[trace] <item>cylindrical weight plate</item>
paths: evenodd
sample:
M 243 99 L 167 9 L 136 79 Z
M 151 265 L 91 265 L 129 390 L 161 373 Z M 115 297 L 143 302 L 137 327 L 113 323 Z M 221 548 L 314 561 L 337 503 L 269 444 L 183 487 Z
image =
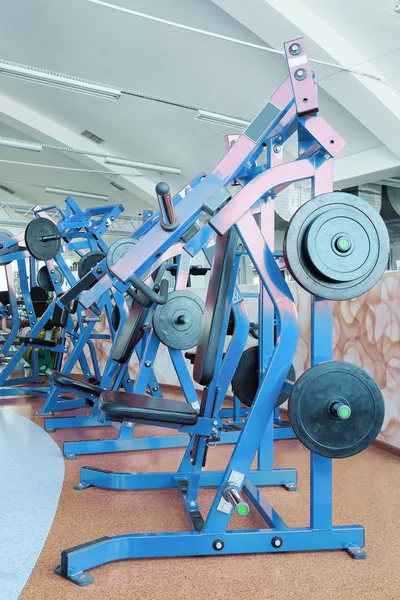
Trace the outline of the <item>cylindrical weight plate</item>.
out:
M 38 260 L 46 261 L 55 258 L 61 247 L 61 237 L 59 233 L 57 225 L 50 220 L 45 218 L 39 218 L 37 219 L 33 219 L 27 226 L 25 230 L 25 244 L 29 253 Z
M 48 292 L 54 291 L 54 286 L 53 281 L 48 270 L 46 266 L 42 266 L 37 273 L 37 282 L 39 287 L 42 288 Z M 60 284 L 62 286 L 64 282 L 64 277 L 61 271 L 58 267 L 55 267 L 54 277 Z
M 372 377 L 361 368 L 350 363 L 338 361 L 332 361 L 319 364 L 307 370 L 295 383 L 289 399 L 289 416 L 294 431 L 300 441 L 313 452 L 329 458 L 343 458 L 355 455 L 368 447 L 376 438 L 381 429 L 384 418 L 384 402 L 382 394 L 377 384 Z M 339 405 L 341 411 L 336 410 Z
M 237 368 L 232 380 L 232 390 L 239 400 L 247 407 L 251 407 L 259 386 L 259 350 L 258 346 L 252 346 L 243 352 Z M 277 407 L 281 405 L 288 399 L 289 395 L 285 392 L 281 391 L 275 405 Z M 296 378 L 294 367 L 291 365 L 286 378 L 287 379 L 294 382 Z
M 18 251 L 19 249 L 18 243 L 13 244 L 8 248 L 6 248 L 2 247 L 2 243 L 12 238 L 13 234 L 7 230 L 5 229 L 0 229 L 0 256 L 1 256 L 13 253 Z M 6 263 L 2 261 L 1 264 L 6 264 Z
M 340 192 L 334 192 L 320 195 L 308 201 L 298 209 L 290 221 L 284 240 L 284 256 L 287 267 L 294 279 L 305 289 L 314 295 L 333 300 L 344 300 L 356 297 L 366 292 L 374 286 L 381 277 L 387 266 L 390 245 L 388 233 L 384 222 L 371 205 L 357 196 Z
M 78 276 L 81 280 L 85 275 L 91 271 L 93 267 L 100 262 L 107 255 L 101 251 L 90 251 L 81 258 L 78 264 Z
M 186 290 L 171 292 L 168 296 L 168 300 L 166 304 L 157 306 L 153 316 L 153 325 L 155 333 L 162 343 L 173 349 L 182 350 L 186 350 L 192 348 L 197 345 L 200 331 L 204 308 L 204 304 L 203 300 L 193 293 Z

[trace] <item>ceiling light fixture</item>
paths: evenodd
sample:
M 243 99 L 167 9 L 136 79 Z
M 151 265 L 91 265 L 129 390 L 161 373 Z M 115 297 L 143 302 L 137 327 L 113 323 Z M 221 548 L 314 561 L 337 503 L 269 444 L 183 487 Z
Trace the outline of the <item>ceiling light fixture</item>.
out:
M 42 144 L 34 142 L 30 142 L 8 138 L 0 138 L 0 146 L 5 147 L 35 151 L 42 151 L 43 149 Z
M 147 170 L 156 171 L 160 173 L 167 173 L 179 175 L 182 173 L 181 169 L 176 167 L 164 166 L 150 163 L 146 163 L 140 162 L 119 158 L 109 157 L 105 157 L 105 163 L 117 166 L 123 166 L 127 167 Z
M 106 195 L 87 193 L 89 192 L 83 192 L 50 187 L 45 187 L 45 192 L 48 193 L 60 195 L 67 196 L 77 197 L 85 199 L 90 199 L 102 201 L 108 201 L 109 197 Z
M 90 95 L 112 100 L 118 100 L 122 94 L 121 90 L 116 89 L 106 86 L 57 73 L 14 63 L 4 61 L 0 61 L 0 74 L 5 75 L 32 82 Z
M 245 129 L 250 125 L 250 122 L 244 120 L 215 113 L 199 109 L 195 119 L 211 123 L 220 125 L 225 127 L 229 127 L 243 131 Z

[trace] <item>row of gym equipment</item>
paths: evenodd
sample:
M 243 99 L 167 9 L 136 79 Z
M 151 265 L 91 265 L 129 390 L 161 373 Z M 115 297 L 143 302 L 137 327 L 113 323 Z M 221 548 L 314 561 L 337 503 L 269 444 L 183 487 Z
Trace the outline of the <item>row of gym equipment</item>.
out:
M 65 441 L 63 449 L 66 460 L 85 455 L 182 447 L 182 460 L 177 472 L 125 473 L 82 466 L 76 493 L 92 486 L 114 490 L 176 490 L 188 517 L 188 531 L 121 535 L 101 538 L 67 549 L 60 548 L 61 560 L 54 570 L 58 575 L 82 586 L 94 581 L 88 570 L 115 560 L 146 557 L 191 556 L 343 549 L 354 559 L 366 558 L 362 525 L 332 525 L 332 459 L 350 457 L 368 448 L 380 432 L 384 417 L 384 401 L 379 387 L 367 372 L 350 363 L 332 360 L 332 302 L 362 296 L 381 279 L 389 257 L 389 237 L 382 219 L 367 202 L 350 194 L 333 191 L 332 161 L 346 144 L 319 113 L 318 92 L 302 38 L 284 44 L 289 75 L 242 135 L 226 135 L 226 153 L 210 174 L 201 173 L 173 197 L 167 183 L 159 182 L 155 191 L 160 211 L 146 214 L 141 226 L 129 236 L 108 246 L 103 237 L 124 209 L 119 205 L 82 210 L 72 197 L 66 198 L 65 207 L 35 207 L 33 219 L 19 235 L 0 230 L 0 265 L 5 274 L 8 289 L 0 293 L 0 314 L 9 326 L 0 339 L 0 392 L 2 396 L 38 395 L 43 403 L 36 415 L 47 431 L 109 426 L 110 438 Z M 310 452 L 310 526 L 290 527 L 267 501 L 268 491 L 259 487 L 280 486 L 294 493 L 298 487 L 296 468 L 274 468 L 275 440 L 297 438 Z M 285 233 L 283 254 L 273 252 L 274 220 L 273 199 L 292 182 L 311 179 L 314 196 L 296 211 Z M 300 329 L 295 305 L 286 274 L 311 295 L 311 367 L 297 378 L 293 364 Z M 245 295 L 236 281 L 242 254 L 249 258 L 259 278 L 258 319 L 250 322 Z M 162 348 L 166 348 L 185 401 L 165 398 L 153 367 Z M 233 444 L 233 452 L 224 471 L 206 470 L 208 450 L 223 444 Z M 232 512 L 245 519 L 250 510 L 257 510 L 265 522 L 263 529 L 228 529 Z M 141 423 L 175 431 L 175 435 L 137 436 L 134 429 Z M 298 156 L 292 162 L 283 162 L 283 145 L 295 133 L 298 138 Z M 216 488 L 209 514 L 200 511 L 198 496 L 202 487 Z M 209 277 L 204 303 L 189 282 L 199 274 Z M 103 368 L 99 364 L 95 348 L 100 340 L 108 340 L 112 348 Z M 64 256 L 74 251 L 79 269 L 74 272 Z M 22 359 L 31 369 L 22 377 L 14 376 Z M 288 400 L 288 420 L 281 415 L 281 405 Z M 138 369 L 134 380 L 129 373 L 133 363 Z M 201 253 L 203 266 L 191 263 Z M 58 220 L 51 219 L 49 209 L 58 211 Z M 95 329 L 100 322 L 106 325 L 102 334 Z M 258 342 L 246 349 L 250 335 Z M 62 415 L 75 408 L 79 416 Z M 17 270 L 19 287 L 17 294 L 14 277 Z

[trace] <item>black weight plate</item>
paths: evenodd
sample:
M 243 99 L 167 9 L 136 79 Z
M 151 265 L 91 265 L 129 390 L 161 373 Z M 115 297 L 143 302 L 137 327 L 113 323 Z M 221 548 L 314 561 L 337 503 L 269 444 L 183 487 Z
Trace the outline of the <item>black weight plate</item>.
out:
M 244 351 L 239 362 L 232 380 L 232 388 L 234 393 L 241 402 L 247 407 L 251 407 L 255 396 L 259 386 L 259 350 L 258 346 L 252 346 Z M 275 405 L 277 407 L 281 405 L 288 399 L 289 395 L 285 392 L 281 391 Z M 291 365 L 286 378 L 287 379 L 294 382 L 296 378 L 294 367 Z
M 357 196 L 341 192 L 334 192 L 320 195 L 308 201 L 298 209 L 291 219 L 285 235 L 283 248 L 286 265 L 292 276 L 301 286 L 312 294 L 331 300 L 344 300 L 354 298 L 365 293 L 374 286 L 383 274 L 387 266 L 390 246 L 388 233 L 384 221 L 371 205 Z
M 14 243 L 16 244 L 12 244 L 9 248 L 0 248 L 0 256 L 1 256 L 13 253 L 18 251 L 19 247 L 17 242 Z M 5 229 L 0 229 L 0 245 L 1 247 L 2 243 L 12 238 L 13 234 L 7 230 Z M 1 264 L 5 264 L 4 262 Z
M 36 219 L 33 219 L 27 226 L 25 230 L 25 244 L 28 251 L 36 259 L 45 261 L 55 258 L 61 247 L 61 239 L 57 225 L 48 219 L 44 218 L 40 218 Z M 42 238 L 48 236 L 57 236 L 57 239 L 45 241 Z
M 46 266 L 41 267 L 37 273 L 37 282 L 39 287 L 42 288 L 48 292 L 54 291 L 54 285 L 49 272 Z M 58 267 L 55 267 L 55 278 L 60 284 L 62 286 L 64 282 L 64 277 L 61 271 Z
M 32 302 L 47 302 L 48 298 L 47 291 L 41 287 L 37 286 L 33 286 L 30 291 L 30 295 L 32 300 Z
M 102 261 L 106 254 L 101 251 L 90 251 L 81 258 L 78 264 L 78 275 L 79 279 L 81 279 L 90 272 L 95 265 Z
M 374 379 L 361 368 L 350 363 L 338 361 L 331 361 L 319 364 L 307 370 L 296 382 L 289 399 L 289 416 L 294 431 L 299 440 L 314 453 L 330 458 L 344 458 L 355 455 L 365 449 L 375 440 L 381 429 L 384 418 L 384 402 L 382 394 Z M 331 410 L 333 402 L 339 402 L 350 408 L 351 412 L 350 416 L 343 420 L 332 415 Z
M 170 348 L 178 350 L 186 350 L 197 345 L 199 336 L 204 309 L 204 303 L 200 297 L 193 293 L 186 290 L 171 292 L 168 296 L 168 300 L 166 304 L 157 306 L 153 316 L 153 325 L 155 333 L 162 343 Z

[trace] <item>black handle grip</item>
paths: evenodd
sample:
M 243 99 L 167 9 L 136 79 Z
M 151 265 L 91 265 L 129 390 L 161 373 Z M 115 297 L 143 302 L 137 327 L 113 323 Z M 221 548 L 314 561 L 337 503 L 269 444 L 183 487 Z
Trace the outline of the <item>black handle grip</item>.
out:
M 74 299 L 72 303 L 72 307 L 68 306 L 70 305 L 65 305 L 64 308 L 64 310 L 70 314 L 75 314 L 77 310 L 78 304 L 78 303 L 77 299 Z
M 156 288 L 152 289 L 147 285 L 136 275 L 132 275 L 128 280 L 132 283 L 134 287 L 145 295 L 151 303 L 161 304 L 165 304 L 168 299 L 168 281 L 165 279 L 162 280 L 159 287 L 159 293 L 157 293 Z M 137 295 L 134 291 L 128 290 L 127 291 L 128 294 L 135 299 L 143 306 L 147 306 L 149 304 L 141 298 L 139 300 Z

